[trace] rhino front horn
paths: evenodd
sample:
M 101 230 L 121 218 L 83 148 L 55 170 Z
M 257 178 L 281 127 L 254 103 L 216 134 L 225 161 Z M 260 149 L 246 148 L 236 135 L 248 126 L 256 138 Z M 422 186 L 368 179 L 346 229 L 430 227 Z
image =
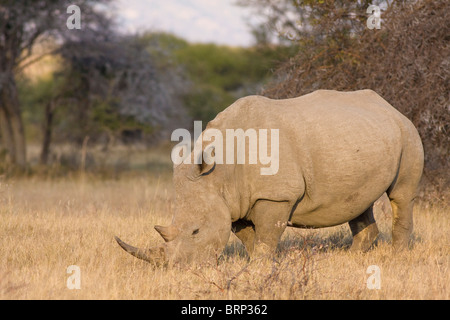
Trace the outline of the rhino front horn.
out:
M 157 225 L 154 227 L 157 232 L 161 235 L 165 242 L 168 242 L 174 240 L 176 236 L 177 236 L 179 232 L 177 228 L 172 225 L 171 225 L 167 227 Z
M 134 247 L 124 242 L 119 238 L 115 235 L 115 239 L 120 246 L 127 252 L 135 257 L 156 265 L 159 265 L 165 262 L 165 252 L 164 247 L 160 246 L 155 248 L 146 249 L 142 249 Z

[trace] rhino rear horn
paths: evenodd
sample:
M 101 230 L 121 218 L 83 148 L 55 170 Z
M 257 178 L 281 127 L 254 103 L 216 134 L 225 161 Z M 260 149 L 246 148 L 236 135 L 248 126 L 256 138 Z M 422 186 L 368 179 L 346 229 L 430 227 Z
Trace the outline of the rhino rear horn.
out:
M 161 235 L 165 242 L 167 242 L 171 241 L 175 239 L 179 232 L 177 228 L 172 225 L 167 227 L 163 226 L 156 225 L 155 228 L 156 231 Z

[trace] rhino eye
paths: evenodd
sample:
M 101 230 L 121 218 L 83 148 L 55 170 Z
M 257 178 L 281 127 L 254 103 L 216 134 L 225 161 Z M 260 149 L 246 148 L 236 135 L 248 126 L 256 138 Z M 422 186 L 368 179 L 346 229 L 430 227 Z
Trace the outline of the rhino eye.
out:
M 195 229 L 192 233 L 192 235 L 195 235 L 199 233 L 199 229 Z

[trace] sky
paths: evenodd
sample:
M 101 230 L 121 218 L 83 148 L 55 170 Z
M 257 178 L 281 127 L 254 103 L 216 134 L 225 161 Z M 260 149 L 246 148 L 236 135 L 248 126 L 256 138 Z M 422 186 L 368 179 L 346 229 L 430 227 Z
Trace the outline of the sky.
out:
M 117 0 L 116 4 L 117 10 L 117 15 L 123 31 L 136 32 L 140 32 L 144 30 L 159 31 L 165 31 L 173 33 L 191 42 L 210 42 L 235 46 L 249 46 L 253 44 L 253 39 L 250 33 L 250 29 L 246 21 L 250 15 L 248 9 L 232 5 L 237 0 Z

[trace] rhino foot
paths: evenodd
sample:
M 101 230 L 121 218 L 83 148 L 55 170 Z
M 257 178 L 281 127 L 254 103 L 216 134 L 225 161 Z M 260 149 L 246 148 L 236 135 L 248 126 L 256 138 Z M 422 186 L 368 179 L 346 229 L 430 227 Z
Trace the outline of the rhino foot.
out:
M 372 245 L 375 241 L 379 233 L 373 214 L 373 205 L 362 214 L 349 222 L 350 228 L 352 232 L 353 238 L 353 242 L 350 251 L 360 251 L 364 252 L 369 250 Z

